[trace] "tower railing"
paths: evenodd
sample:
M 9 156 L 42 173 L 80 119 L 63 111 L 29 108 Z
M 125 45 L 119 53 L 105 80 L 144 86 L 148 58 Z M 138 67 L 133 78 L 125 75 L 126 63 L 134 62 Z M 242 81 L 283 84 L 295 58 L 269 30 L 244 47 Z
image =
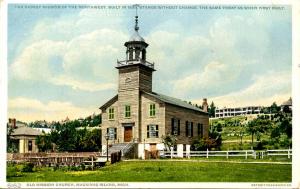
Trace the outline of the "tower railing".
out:
M 154 62 L 152 63 L 145 60 L 140 59 L 136 59 L 134 60 L 127 60 L 121 61 L 117 60 L 117 67 L 120 67 L 129 65 L 138 64 L 142 64 L 153 69 L 154 69 Z

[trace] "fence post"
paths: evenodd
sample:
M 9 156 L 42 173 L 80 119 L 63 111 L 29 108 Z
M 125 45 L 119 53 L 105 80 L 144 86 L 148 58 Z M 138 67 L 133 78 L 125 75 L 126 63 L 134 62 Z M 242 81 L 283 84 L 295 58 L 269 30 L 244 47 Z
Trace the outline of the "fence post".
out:
M 245 158 L 246 160 L 247 158 L 247 151 L 246 149 Z
M 262 160 L 264 157 L 264 152 L 262 150 L 261 154 L 262 152 Z
M 94 159 L 92 155 L 92 171 L 94 168 Z
M 171 160 L 173 157 L 173 147 L 171 147 L 171 155 L 170 153 L 171 156 Z
M 254 151 L 254 159 L 256 159 L 256 151 Z
M 226 154 L 227 159 L 228 159 L 229 151 L 228 153 L 229 149 L 228 151 L 227 149 Z
M 206 157 L 208 158 L 209 151 L 207 147 L 207 152 Z
M 288 159 L 290 159 L 290 148 L 289 146 L 288 153 Z

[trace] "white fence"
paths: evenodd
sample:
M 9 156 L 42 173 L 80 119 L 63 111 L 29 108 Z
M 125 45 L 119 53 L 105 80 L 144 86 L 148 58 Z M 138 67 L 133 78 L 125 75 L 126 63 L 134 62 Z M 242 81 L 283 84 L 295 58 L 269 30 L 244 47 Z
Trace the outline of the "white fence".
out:
M 290 149 L 286 149 L 288 150 L 266 150 L 266 155 L 271 156 L 288 156 L 289 159 L 292 155 L 292 150 Z
M 244 150 L 238 150 L 218 151 L 209 151 L 208 149 L 205 151 L 183 151 L 183 155 L 182 153 L 181 155 L 179 151 L 160 151 L 160 156 L 163 157 L 175 158 L 182 157 L 188 157 L 186 158 L 195 157 L 207 157 L 205 158 L 214 157 L 226 157 L 227 159 L 231 157 L 245 157 L 245 159 L 249 158 L 250 157 L 254 159 L 258 159 L 256 158 L 263 159 L 267 156 L 286 156 L 290 159 L 292 155 L 292 151 L 291 149 L 283 150 L 268 150 L 264 151 Z

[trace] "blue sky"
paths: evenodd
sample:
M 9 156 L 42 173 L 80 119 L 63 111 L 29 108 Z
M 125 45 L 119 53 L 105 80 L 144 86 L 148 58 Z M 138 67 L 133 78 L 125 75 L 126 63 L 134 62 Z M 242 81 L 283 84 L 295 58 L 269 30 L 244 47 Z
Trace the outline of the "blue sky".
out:
M 248 105 L 269 105 L 275 101 L 279 104 L 291 97 L 291 11 L 288 6 L 281 10 L 253 10 L 167 9 L 150 9 L 142 8 L 138 9 L 140 33 L 149 45 L 147 53 L 147 60 L 155 63 L 156 71 L 153 76 L 153 91 L 201 104 L 203 98 L 207 97 L 209 102 L 213 101 L 219 107 L 234 107 Z M 129 38 L 133 31 L 135 10 L 130 8 L 118 10 L 113 9 L 49 8 L 24 8 L 11 4 L 8 9 L 8 116 L 27 121 L 45 119 L 50 121 L 63 119 L 67 116 L 71 118 L 83 117 L 93 113 L 99 113 L 99 107 L 117 93 L 117 71 L 115 67 L 117 59 L 122 61 L 125 56 L 125 49 L 123 45 Z

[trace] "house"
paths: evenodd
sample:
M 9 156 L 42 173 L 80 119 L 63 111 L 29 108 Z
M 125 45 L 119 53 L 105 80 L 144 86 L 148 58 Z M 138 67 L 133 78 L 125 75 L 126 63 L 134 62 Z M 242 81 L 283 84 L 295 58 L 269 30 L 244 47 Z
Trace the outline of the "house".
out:
M 138 16 L 135 16 L 135 22 L 134 33 L 129 41 L 125 42 L 126 52 L 126 60 L 117 62 L 116 68 L 119 74 L 118 89 L 118 94 L 113 97 L 100 107 L 102 114 L 102 149 L 106 149 L 106 142 L 105 134 L 109 135 L 108 145 L 122 143 L 130 143 L 134 142 L 139 144 L 138 151 L 151 150 L 164 150 L 164 145 L 162 142 L 162 137 L 168 135 L 174 135 L 177 139 L 177 144 L 190 145 L 194 139 L 202 137 L 208 137 L 209 118 L 207 111 L 207 100 L 204 98 L 203 109 L 197 107 L 178 99 L 161 94 L 152 91 L 152 75 L 155 70 L 154 63 L 149 62 L 146 57 L 147 53 L 146 50 L 148 45 L 138 32 Z
M 42 132 L 38 130 L 29 127 L 24 126 L 16 128 L 11 135 L 11 138 L 16 140 L 19 143 L 18 148 L 18 152 L 21 153 L 36 153 L 38 152 L 38 148 L 36 145 L 36 137 L 43 134 L 42 133 Z
M 261 106 L 245 106 L 245 107 L 227 108 L 226 107 L 224 108 L 218 109 L 220 108 L 216 108 L 215 113 L 215 117 L 218 118 L 230 117 L 242 115 L 256 114 L 260 114 L 262 110 L 263 107 Z

